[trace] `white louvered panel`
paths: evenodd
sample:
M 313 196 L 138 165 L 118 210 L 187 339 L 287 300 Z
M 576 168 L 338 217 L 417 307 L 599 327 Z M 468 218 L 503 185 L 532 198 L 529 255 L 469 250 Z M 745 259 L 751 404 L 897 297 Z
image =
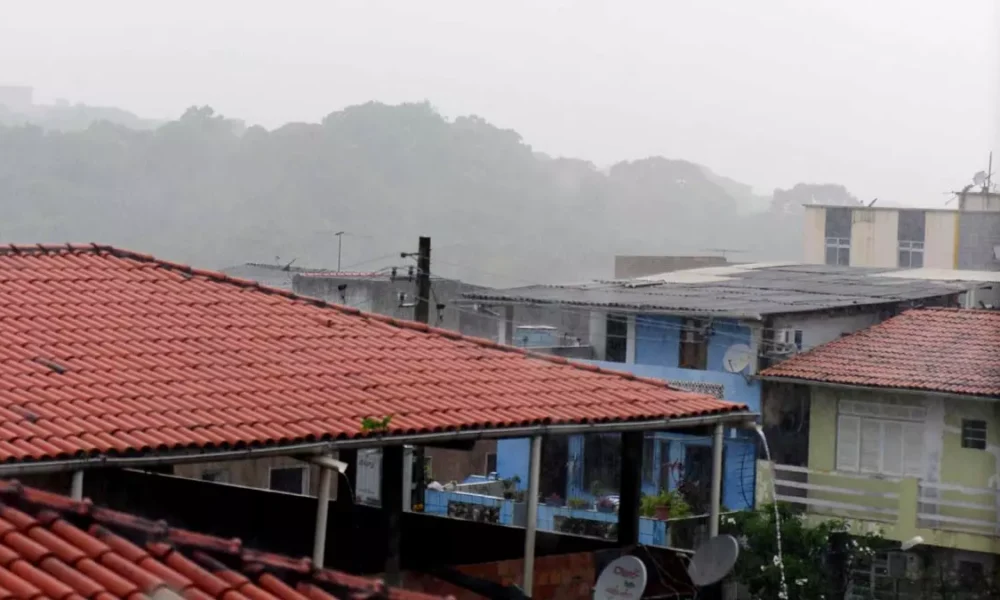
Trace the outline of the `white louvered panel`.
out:
M 871 419 L 861 419 L 861 438 L 860 471 L 879 473 L 881 470 L 882 439 L 881 424 L 879 421 Z
M 924 428 L 923 424 L 917 423 L 905 423 L 903 426 L 903 450 L 904 456 L 903 463 L 904 475 L 912 477 L 923 477 L 925 473 L 923 453 L 923 444 Z
M 882 472 L 891 475 L 902 475 L 904 458 L 903 441 L 903 423 L 895 421 L 884 421 L 882 424 Z
M 837 470 L 857 471 L 859 467 L 860 427 L 861 418 L 854 416 L 839 416 L 838 420 L 837 441 Z

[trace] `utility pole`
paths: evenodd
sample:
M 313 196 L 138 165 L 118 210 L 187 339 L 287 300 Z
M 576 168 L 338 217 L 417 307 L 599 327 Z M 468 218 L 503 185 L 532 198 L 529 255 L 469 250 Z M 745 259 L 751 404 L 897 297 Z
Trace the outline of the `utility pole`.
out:
M 416 277 L 417 295 L 414 316 L 414 320 L 429 325 L 431 282 L 430 278 L 431 260 L 431 238 L 421 236 L 419 240 L 417 258 L 417 273 Z M 418 504 L 423 507 L 427 482 L 425 467 L 425 451 L 423 446 L 416 446 L 413 453 L 415 460 L 415 493 L 411 505 Z
M 347 232 L 343 231 L 339 231 L 334 234 L 338 239 L 338 253 L 337 272 L 339 273 L 341 269 L 342 237 Z
M 425 324 L 429 324 L 430 295 L 430 272 L 431 250 L 431 239 L 428 237 L 420 237 L 419 242 L 417 258 L 417 275 L 416 279 L 417 289 L 417 296 L 414 316 L 414 320 Z

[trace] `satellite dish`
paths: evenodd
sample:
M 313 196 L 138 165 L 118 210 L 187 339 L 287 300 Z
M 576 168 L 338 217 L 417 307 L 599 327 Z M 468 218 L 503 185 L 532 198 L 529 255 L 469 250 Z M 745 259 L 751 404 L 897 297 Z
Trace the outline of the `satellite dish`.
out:
M 696 586 L 703 587 L 716 583 L 725 577 L 734 567 L 739 554 L 739 545 L 736 539 L 729 535 L 721 535 L 711 539 L 699 547 L 692 558 L 688 566 L 688 574 L 691 580 Z
M 973 181 L 976 186 L 984 186 L 986 183 L 988 175 L 985 171 L 981 171 L 974 174 Z
M 734 344 L 727 349 L 723 358 L 723 365 L 726 370 L 733 373 L 737 373 L 741 372 L 749 366 L 753 355 L 752 349 L 747 344 Z
M 643 562 L 633 555 L 624 555 L 613 561 L 604 568 L 596 582 L 593 596 L 594 600 L 608 600 L 639 599 L 643 595 L 647 582 L 647 571 Z

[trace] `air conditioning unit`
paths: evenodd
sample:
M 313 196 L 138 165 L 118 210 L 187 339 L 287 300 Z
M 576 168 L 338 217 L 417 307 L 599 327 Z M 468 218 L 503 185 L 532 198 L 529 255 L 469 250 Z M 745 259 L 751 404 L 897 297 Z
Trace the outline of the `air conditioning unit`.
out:
M 897 552 L 889 552 L 887 556 L 887 575 L 892 578 L 901 579 L 917 579 L 921 576 L 922 566 L 921 557 L 915 553 L 895 551 Z
M 772 353 L 782 355 L 794 353 L 797 349 L 796 338 L 796 330 L 791 328 L 775 329 L 772 344 Z

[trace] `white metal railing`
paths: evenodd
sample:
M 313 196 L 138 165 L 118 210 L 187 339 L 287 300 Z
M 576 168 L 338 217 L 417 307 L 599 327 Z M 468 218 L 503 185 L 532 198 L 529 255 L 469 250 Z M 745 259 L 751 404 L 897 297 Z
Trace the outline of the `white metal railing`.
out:
M 898 517 L 900 495 L 898 485 L 901 479 L 890 477 L 873 477 L 869 475 L 820 470 L 788 465 L 762 463 L 770 469 L 773 475 L 777 501 L 807 507 L 810 511 L 845 517 L 853 517 L 892 522 Z M 765 496 L 772 495 L 766 481 L 762 491 Z
M 918 520 L 921 527 L 960 532 L 993 535 L 1000 533 L 1000 490 L 987 488 L 977 488 L 953 484 L 929 482 L 923 480 L 919 481 Z

